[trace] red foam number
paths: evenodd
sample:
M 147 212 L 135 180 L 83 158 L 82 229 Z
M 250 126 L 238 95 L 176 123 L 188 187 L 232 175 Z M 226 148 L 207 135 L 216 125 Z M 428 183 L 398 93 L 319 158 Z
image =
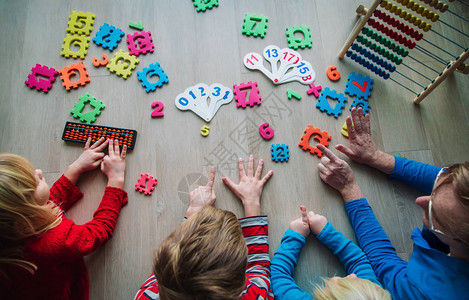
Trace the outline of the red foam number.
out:
M 155 109 L 151 114 L 151 117 L 163 117 L 164 115 L 164 113 L 162 111 L 164 107 L 164 105 L 163 103 L 159 101 L 156 101 L 151 104 L 152 108 L 156 108 Z

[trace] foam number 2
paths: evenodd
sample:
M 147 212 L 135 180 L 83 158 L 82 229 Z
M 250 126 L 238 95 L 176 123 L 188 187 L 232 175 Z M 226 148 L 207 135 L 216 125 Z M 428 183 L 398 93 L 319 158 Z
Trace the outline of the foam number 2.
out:
M 328 78 L 332 81 L 336 81 L 340 79 L 340 73 L 336 70 L 337 68 L 336 66 L 332 66 L 327 69 L 327 74 Z
M 163 117 L 164 115 L 164 113 L 162 111 L 164 107 L 164 105 L 163 103 L 159 101 L 156 101 L 151 104 L 152 108 L 156 108 L 155 109 L 151 114 L 151 117 Z
M 269 140 L 273 138 L 274 137 L 274 133 L 273 129 L 269 127 L 269 123 L 262 123 L 259 128 L 259 132 L 263 139 Z

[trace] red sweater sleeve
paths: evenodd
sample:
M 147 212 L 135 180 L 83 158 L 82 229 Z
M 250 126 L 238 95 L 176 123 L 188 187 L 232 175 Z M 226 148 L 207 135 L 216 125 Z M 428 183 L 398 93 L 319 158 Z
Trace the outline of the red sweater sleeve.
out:
M 56 203 L 63 211 L 67 211 L 73 204 L 83 196 L 83 194 L 78 187 L 74 184 L 63 174 L 53 185 L 50 190 L 50 200 Z
M 91 253 L 109 239 L 111 238 L 114 229 L 121 209 L 128 201 L 127 193 L 121 189 L 113 187 L 106 187 L 101 203 L 96 211 L 92 220 L 82 225 L 76 225 L 73 221 L 63 218 L 62 223 L 58 226 L 46 232 L 42 238 L 38 239 L 36 244 L 30 246 L 36 248 L 41 255 L 47 256 L 51 256 L 55 259 L 71 260 L 80 258 Z
M 241 300 L 256 299 L 274 299 L 274 296 L 271 290 L 270 269 L 270 263 L 268 237 L 268 221 L 267 216 L 254 216 L 240 219 L 243 234 L 245 238 L 248 249 L 248 263 L 246 273 L 246 286 L 244 291 L 241 296 Z

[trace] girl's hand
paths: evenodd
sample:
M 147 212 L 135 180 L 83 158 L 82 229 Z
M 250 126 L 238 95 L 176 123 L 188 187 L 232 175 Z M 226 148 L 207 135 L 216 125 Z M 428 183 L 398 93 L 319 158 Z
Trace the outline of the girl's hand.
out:
M 328 149 L 319 143 L 316 147 L 326 155 L 320 159 L 322 160 L 318 165 L 319 174 L 321 179 L 326 183 L 341 193 L 341 194 L 345 203 L 346 202 L 357 199 L 362 198 L 361 191 L 357 183 L 352 170 L 348 164 L 343 160 L 339 158 Z
M 190 192 L 189 197 L 190 203 L 185 216 L 188 218 L 200 211 L 206 206 L 210 206 L 214 204 L 216 200 L 216 196 L 213 187 L 214 182 L 215 178 L 215 167 L 211 166 L 208 183 L 204 186 L 199 186 L 194 190 Z
M 124 181 L 126 164 L 125 160 L 127 148 L 126 144 L 124 145 L 121 153 L 120 150 L 118 140 L 110 140 L 108 144 L 108 154 L 103 159 L 101 165 L 101 170 L 108 178 L 108 182 L 107 186 L 117 187 L 122 189 L 124 185 Z
M 260 159 L 255 174 L 253 168 L 253 155 L 250 155 L 248 164 L 247 175 L 245 171 L 243 159 L 239 158 L 238 166 L 240 182 L 237 184 L 233 183 L 229 178 L 224 177 L 222 180 L 227 187 L 241 200 L 245 210 L 245 217 L 260 215 L 260 199 L 265 183 L 269 180 L 273 173 L 271 169 L 261 180 L 261 177 L 264 161 Z
M 310 233 L 310 229 L 308 221 L 308 217 L 305 206 L 301 205 L 300 208 L 302 216 L 300 218 L 293 220 L 290 224 L 290 229 L 295 231 L 302 235 L 306 238 L 309 234 Z
M 68 179 L 74 183 L 77 181 L 79 176 L 83 173 L 94 169 L 98 167 L 101 163 L 105 155 L 103 151 L 108 144 L 109 140 L 106 140 L 102 137 L 92 145 L 90 147 L 91 141 L 91 136 L 86 142 L 82 154 L 78 157 L 76 161 L 71 164 L 66 170 L 65 175 Z
M 308 220 L 309 228 L 311 231 L 315 236 L 319 234 L 327 224 L 327 218 L 321 215 L 317 214 L 316 214 L 312 211 L 310 211 L 307 216 Z

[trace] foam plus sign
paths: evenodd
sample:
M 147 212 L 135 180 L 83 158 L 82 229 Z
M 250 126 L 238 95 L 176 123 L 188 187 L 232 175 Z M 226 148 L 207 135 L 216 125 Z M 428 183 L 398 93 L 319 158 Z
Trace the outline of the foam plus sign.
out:
M 313 94 L 317 98 L 320 96 L 319 91 L 321 91 L 322 87 L 320 86 L 315 86 L 314 83 L 310 83 L 309 85 L 311 89 L 307 91 L 307 93 L 308 95 Z

